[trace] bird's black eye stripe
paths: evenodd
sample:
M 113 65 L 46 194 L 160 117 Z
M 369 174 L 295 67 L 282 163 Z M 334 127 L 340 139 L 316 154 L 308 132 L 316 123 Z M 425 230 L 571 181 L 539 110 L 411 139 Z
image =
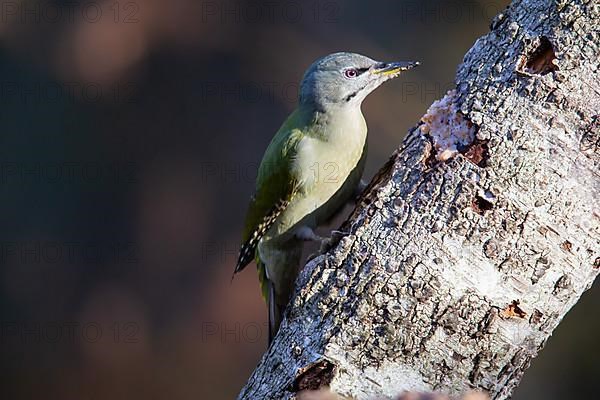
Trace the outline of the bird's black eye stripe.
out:
M 356 71 L 360 74 L 361 74 L 367 71 L 368 70 L 369 70 L 368 66 L 367 68 L 357 68 Z
M 354 92 L 350 94 L 351 95 L 346 96 L 345 101 L 348 102 L 357 95 L 358 92 Z

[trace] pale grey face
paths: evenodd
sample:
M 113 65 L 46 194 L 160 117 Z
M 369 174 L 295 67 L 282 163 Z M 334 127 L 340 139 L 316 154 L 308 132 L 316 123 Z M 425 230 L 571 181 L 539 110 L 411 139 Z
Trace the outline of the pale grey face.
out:
M 419 62 L 404 62 L 382 63 L 359 54 L 342 52 L 328 55 L 314 62 L 307 70 L 302 81 L 300 91 L 300 102 L 304 104 L 312 104 L 320 108 L 327 108 L 333 106 L 342 106 L 346 104 L 360 104 L 365 97 L 384 82 L 398 76 L 402 71 L 415 67 Z

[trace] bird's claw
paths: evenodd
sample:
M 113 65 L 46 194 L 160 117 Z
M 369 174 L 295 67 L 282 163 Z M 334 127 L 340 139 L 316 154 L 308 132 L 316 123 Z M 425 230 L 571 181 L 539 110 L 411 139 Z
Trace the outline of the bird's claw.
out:
M 298 239 L 306 241 L 315 241 L 320 242 L 325 239 L 324 238 L 320 236 L 317 235 L 311 228 L 306 226 L 303 226 L 298 228 L 295 232 L 295 237 Z
M 322 254 L 326 252 L 336 245 L 342 238 L 350 234 L 349 232 L 345 232 L 337 230 L 332 230 L 329 238 L 324 238 L 320 243 L 319 253 Z
M 307 261 L 310 261 L 316 257 L 325 253 L 338 243 L 343 237 L 348 235 L 351 233 L 337 230 L 331 231 L 330 237 L 326 237 L 326 238 L 318 236 L 309 228 L 303 227 L 296 231 L 296 238 L 303 240 L 308 240 L 317 241 L 320 243 L 319 250 L 316 252 L 311 254 L 307 257 Z

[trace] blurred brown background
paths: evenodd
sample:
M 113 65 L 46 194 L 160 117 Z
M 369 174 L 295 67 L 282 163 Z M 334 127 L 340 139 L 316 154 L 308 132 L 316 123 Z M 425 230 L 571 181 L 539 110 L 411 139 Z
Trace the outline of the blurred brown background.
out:
M 334 51 L 351 50 L 382 60 L 420 60 L 422 66 L 376 91 L 362 107 L 370 127 L 368 179 L 400 143 L 405 131 L 417 122 L 430 103 L 451 88 L 456 66 L 477 37 L 487 32 L 490 19 L 509 2 L 484 0 L 366 1 L 317 0 L 272 2 L 203 0 L 69 1 L 0 1 L 0 264 L 0 301 L 1 397 L 7 399 L 231 399 L 237 394 L 266 348 L 266 313 L 252 266 L 230 283 L 245 210 L 261 155 L 281 122 L 294 107 L 298 81 L 312 60 Z M 594 398 L 594 382 L 600 371 L 597 284 L 570 313 L 526 376 L 514 399 Z

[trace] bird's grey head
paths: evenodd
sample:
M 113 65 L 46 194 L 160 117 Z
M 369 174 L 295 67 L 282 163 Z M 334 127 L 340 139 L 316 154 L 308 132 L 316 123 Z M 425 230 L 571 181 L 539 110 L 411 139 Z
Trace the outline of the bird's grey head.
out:
M 384 82 L 398 76 L 401 72 L 417 66 L 419 62 L 378 62 L 360 54 L 341 52 L 328 55 L 314 62 L 305 73 L 300 88 L 300 103 L 314 106 L 319 109 L 326 110 L 336 106 L 355 105 L 360 105 L 365 97 Z

